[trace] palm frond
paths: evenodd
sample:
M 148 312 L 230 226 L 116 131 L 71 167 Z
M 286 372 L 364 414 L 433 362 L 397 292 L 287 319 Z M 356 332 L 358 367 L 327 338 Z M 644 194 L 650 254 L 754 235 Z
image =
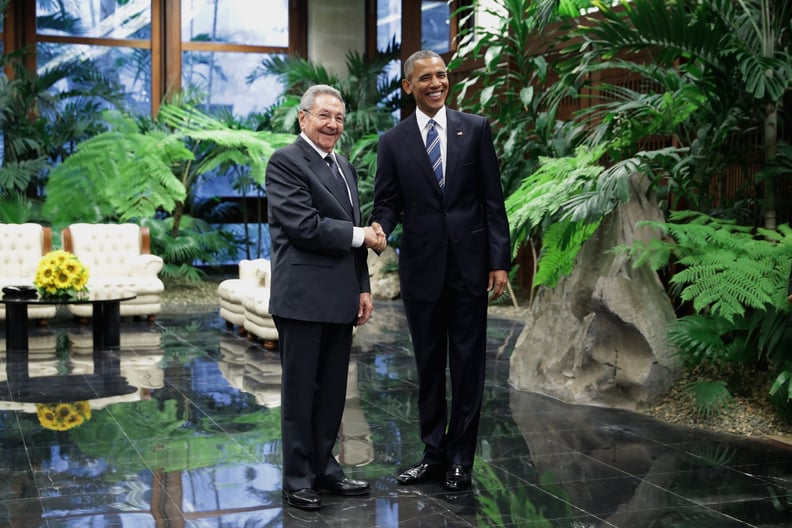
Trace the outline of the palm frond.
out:
M 725 412 L 734 405 L 734 398 L 729 391 L 726 383 L 721 380 L 699 380 L 690 383 L 684 387 L 684 390 L 692 394 L 695 400 L 698 413 L 705 416 L 713 416 Z
M 732 328 L 732 324 L 724 318 L 699 314 L 694 314 L 679 318 L 670 325 L 667 334 L 669 342 L 675 349 L 687 366 L 694 366 L 709 363 L 718 364 L 725 358 L 729 357 L 731 353 L 729 347 L 724 338 Z

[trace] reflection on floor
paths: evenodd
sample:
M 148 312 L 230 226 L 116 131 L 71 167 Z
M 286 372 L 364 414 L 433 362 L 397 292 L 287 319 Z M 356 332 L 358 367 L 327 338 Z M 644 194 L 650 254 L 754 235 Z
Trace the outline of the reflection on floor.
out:
M 308 513 L 283 507 L 280 491 L 279 356 L 227 331 L 215 312 L 190 310 L 161 314 L 155 326 L 125 321 L 121 353 L 93 356 L 85 334 L 72 320 L 52 321 L 50 329 L 36 329 L 27 363 L 3 351 L 0 372 L 0 526 L 19 527 L 346 527 L 691 527 L 792 527 L 792 448 L 773 443 L 709 434 L 666 425 L 647 417 L 623 411 L 568 405 L 539 395 L 515 391 L 507 383 L 509 353 L 520 330 L 518 322 L 492 318 L 489 333 L 489 367 L 473 492 L 447 494 L 437 482 L 407 488 L 395 484 L 395 471 L 418 460 L 422 449 L 417 434 L 415 373 L 403 312 L 398 304 L 378 304 L 375 319 L 356 334 L 347 404 L 337 452 L 350 477 L 369 479 L 373 492 L 364 498 L 323 497 L 324 509 Z

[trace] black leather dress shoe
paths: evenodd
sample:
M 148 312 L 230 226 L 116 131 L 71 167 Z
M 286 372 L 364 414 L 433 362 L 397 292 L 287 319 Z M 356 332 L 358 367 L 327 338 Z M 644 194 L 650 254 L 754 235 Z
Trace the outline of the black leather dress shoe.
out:
M 336 495 L 345 496 L 355 496 L 367 494 L 370 490 L 370 484 L 364 481 L 345 478 L 342 480 L 327 484 L 317 486 L 317 491 L 326 492 Z
M 445 475 L 444 488 L 450 491 L 457 491 L 466 490 L 471 487 L 471 470 L 459 464 L 453 464 L 448 470 Z
M 396 479 L 399 484 L 405 485 L 409 485 L 421 483 L 431 479 L 439 478 L 442 474 L 442 468 L 438 465 L 433 465 L 423 462 L 421 462 L 409 468 L 398 475 L 397 475 Z
M 284 489 L 282 493 L 283 498 L 289 506 L 305 510 L 317 510 L 321 508 L 321 500 L 318 494 L 312 489 L 303 489 L 288 491 Z

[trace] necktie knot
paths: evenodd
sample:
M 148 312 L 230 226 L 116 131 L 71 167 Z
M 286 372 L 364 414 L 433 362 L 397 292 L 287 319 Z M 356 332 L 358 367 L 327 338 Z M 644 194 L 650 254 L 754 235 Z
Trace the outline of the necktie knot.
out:
M 331 171 L 333 175 L 339 182 L 343 181 L 340 172 L 336 163 L 332 155 L 328 154 L 324 159 Z

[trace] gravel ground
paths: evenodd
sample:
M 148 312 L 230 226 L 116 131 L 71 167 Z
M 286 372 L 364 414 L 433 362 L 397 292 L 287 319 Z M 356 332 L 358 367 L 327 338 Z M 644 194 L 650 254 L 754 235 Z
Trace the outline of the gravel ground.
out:
M 639 411 L 667 422 L 707 430 L 730 433 L 748 437 L 767 437 L 792 444 L 792 423 L 784 420 L 777 414 L 768 398 L 768 392 L 774 378 L 774 374 L 753 372 L 742 375 L 741 379 L 749 379 L 727 411 L 709 416 L 702 416 L 697 410 L 691 394 L 685 388 L 691 381 L 708 378 L 708 373 L 699 370 L 686 372 L 672 387 L 665 399 L 657 406 Z M 194 284 L 182 281 L 167 280 L 163 300 L 163 311 L 180 312 L 198 309 L 203 310 L 208 306 L 217 306 L 217 286 L 225 277 L 211 277 L 200 283 Z M 496 316 L 520 320 L 528 309 L 524 306 L 515 307 L 505 301 L 490 306 L 490 313 Z

